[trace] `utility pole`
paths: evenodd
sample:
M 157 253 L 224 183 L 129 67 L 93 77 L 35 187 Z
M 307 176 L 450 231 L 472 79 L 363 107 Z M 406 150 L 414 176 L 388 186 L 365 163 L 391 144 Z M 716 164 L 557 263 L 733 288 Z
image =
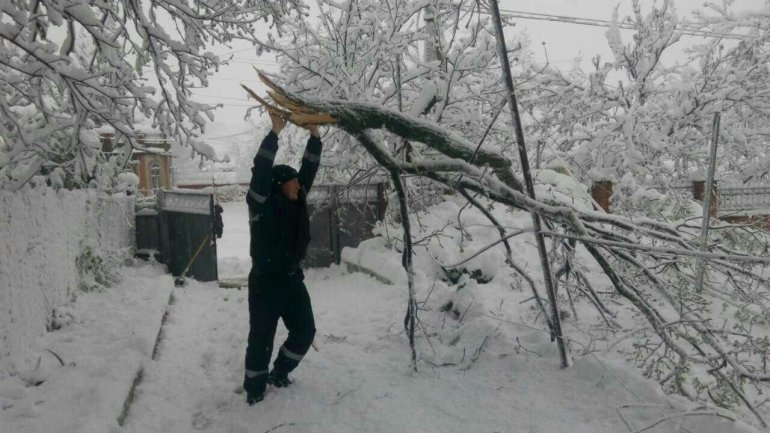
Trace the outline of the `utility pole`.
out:
M 503 75 L 507 91 L 508 105 L 511 112 L 511 118 L 516 137 L 526 189 L 530 198 L 535 199 L 535 192 L 522 128 L 508 56 L 500 14 L 498 7 L 497 0 L 489 0 L 489 5 L 495 28 L 498 56 L 502 66 Z M 559 349 L 562 368 L 568 367 L 570 363 L 569 356 L 563 337 L 555 287 L 548 258 L 540 217 L 536 212 L 532 211 L 531 215 L 545 283 L 550 304 L 553 336 Z

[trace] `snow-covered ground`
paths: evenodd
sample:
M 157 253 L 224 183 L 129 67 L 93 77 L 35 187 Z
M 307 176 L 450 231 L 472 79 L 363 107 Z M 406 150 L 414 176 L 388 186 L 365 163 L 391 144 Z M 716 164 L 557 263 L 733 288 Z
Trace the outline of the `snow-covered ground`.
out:
M 220 279 L 246 278 L 250 269 L 251 263 L 249 255 L 249 248 L 250 236 L 248 222 L 248 209 L 244 201 L 222 203 L 223 210 L 224 233 L 223 237 L 217 240 L 218 269 Z
M 148 368 L 128 420 L 127 432 L 184 432 L 192 429 L 216 432 L 264 432 L 281 425 L 281 431 L 318 432 L 617 432 L 627 429 L 615 409 L 622 404 L 660 403 L 653 388 L 638 383 L 621 372 L 606 369 L 591 359 L 580 360 L 573 369 L 559 370 L 557 355 L 543 337 L 525 332 L 522 343 L 541 355 L 523 353 L 485 359 L 466 370 L 458 368 L 431 368 L 423 364 L 417 374 L 409 370 L 409 350 L 399 324 L 403 308 L 401 289 L 379 283 L 366 275 L 347 273 L 338 267 L 308 272 L 307 278 L 317 318 L 317 352 L 311 352 L 295 374 L 295 382 L 289 389 L 269 389 L 266 400 L 253 408 L 246 405 L 239 389 L 243 373 L 244 344 L 248 330 L 246 290 L 217 290 L 208 285 L 196 284 L 176 291 L 158 361 Z M 635 407 L 625 411 L 637 427 L 656 420 L 657 412 L 674 411 L 663 407 Z M 285 330 L 277 335 L 277 346 L 285 336 Z
M 107 432 L 118 427 L 117 419 L 123 410 L 124 401 L 138 372 L 149 365 L 160 324 L 174 282 L 161 266 L 140 264 L 136 267 L 123 269 L 123 282 L 107 291 L 81 294 L 76 302 L 61 312 L 59 325 L 63 328 L 44 335 L 37 340 L 36 346 L 44 349 L 40 352 L 37 363 L 19 374 L 0 380 L 0 433 L 85 432 Z
M 149 331 L 136 331 L 158 323 L 171 280 L 152 266 L 127 269 L 124 284 L 105 292 L 82 296 L 74 306 L 79 318 L 63 330 L 46 335 L 48 345 L 74 366 L 59 368 L 39 387 L 24 387 L 20 383 L 0 382 L 0 432 L 92 431 L 161 432 L 215 432 L 571 432 L 612 433 L 642 431 L 715 433 L 756 431 L 750 427 L 713 416 L 680 416 L 695 409 L 682 399 L 663 396 L 655 382 L 642 379 L 633 367 L 613 355 L 601 352 L 576 358 L 573 367 L 561 370 L 555 347 L 532 316 L 519 316 L 532 308 L 518 301 L 529 296 L 526 291 L 513 286 L 501 270 L 488 285 L 467 280 L 462 291 L 441 281 L 430 284 L 422 275 L 417 286 L 423 324 L 418 331 L 419 371 L 410 368 L 410 351 L 402 328 L 407 289 L 400 285 L 387 285 L 361 273 L 351 273 L 341 266 L 306 271 L 306 282 L 312 298 L 318 331 L 315 345 L 293 376 L 295 383 L 287 389 L 268 388 L 266 400 L 250 408 L 240 390 L 248 325 L 247 291 L 193 282 L 174 291 L 155 360 L 150 359 Z M 249 263 L 246 209 L 244 203 L 229 203 L 224 212 L 225 234 L 218 244 L 222 277 L 245 278 Z M 110 401 L 122 401 L 139 362 L 144 371 L 122 428 L 115 419 L 123 409 Z M 382 268 L 387 270 L 399 254 L 382 252 Z M 112 385 L 106 378 L 118 373 L 127 375 L 119 385 Z M 148 301 L 153 304 L 137 317 L 134 307 Z M 471 235 L 481 237 L 484 227 L 468 227 Z M 279 325 L 276 348 L 287 334 Z M 454 305 L 442 313 L 439 308 L 450 299 Z M 517 251 L 524 256 L 527 243 L 522 240 Z M 84 425 L 78 418 L 95 420 Z M 480 260 L 482 269 L 490 260 Z

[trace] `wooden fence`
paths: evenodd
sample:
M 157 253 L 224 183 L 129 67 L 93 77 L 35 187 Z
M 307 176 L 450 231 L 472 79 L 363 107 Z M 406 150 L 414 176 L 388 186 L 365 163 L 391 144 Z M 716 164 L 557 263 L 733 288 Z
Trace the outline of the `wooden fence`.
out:
M 717 184 L 714 189 L 716 197 L 711 206 L 711 215 L 725 221 L 736 224 L 751 224 L 764 229 L 770 231 L 770 185 L 754 185 L 750 186 L 734 185 L 721 185 Z M 654 188 L 663 193 L 672 191 L 682 194 L 689 194 L 694 201 L 703 202 L 705 181 L 695 181 L 688 184 L 677 184 L 662 186 Z M 599 206 L 611 214 L 611 203 L 614 185 L 611 181 L 594 182 L 591 189 L 592 196 Z

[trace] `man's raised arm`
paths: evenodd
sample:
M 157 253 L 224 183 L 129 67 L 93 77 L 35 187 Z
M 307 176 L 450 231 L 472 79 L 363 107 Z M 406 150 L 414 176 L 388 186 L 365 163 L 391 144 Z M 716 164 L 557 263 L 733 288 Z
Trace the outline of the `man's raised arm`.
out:
M 271 170 L 273 166 L 278 146 L 278 135 L 287 122 L 277 114 L 269 113 L 273 126 L 271 130 L 263 140 L 257 153 L 253 161 L 252 175 L 247 196 L 247 200 L 250 210 L 263 204 L 267 199 L 270 193 L 271 187 Z
M 319 168 L 322 149 L 322 144 L 317 126 L 312 125 L 305 128 L 310 131 L 311 135 L 308 140 L 302 161 L 298 176 L 299 184 L 305 189 L 305 193 L 309 193 Z

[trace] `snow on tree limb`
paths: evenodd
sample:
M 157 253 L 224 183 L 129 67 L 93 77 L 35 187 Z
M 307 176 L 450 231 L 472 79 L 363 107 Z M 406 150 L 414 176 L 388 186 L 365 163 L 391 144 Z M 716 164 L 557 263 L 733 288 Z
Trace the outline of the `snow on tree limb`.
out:
M 144 3 L 125 0 L 110 2 L 84 2 L 76 0 L 16 0 L 0 5 L 0 78 L 0 135 L 5 139 L 0 154 L 10 156 L 0 167 L 0 187 L 13 188 L 39 173 L 46 174 L 58 169 L 65 172 L 72 186 L 85 186 L 95 177 L 99 142 L 96 130 L 106 128 L 138 149 L 135 133 L 150 128 L 210 159 L 214 157 L 211 148 L 197 138 L 213 118 L 214 106 L 193 101 L 191 88 L 208 85 L 209 75 L 224 62 L 208 50 L 215 44 L 227 44 L 236 40 L 247 41 L 258 47 L 264 45 L 258 35 L 262 22 L 272 20 L 272 26 L 280 26 L 283 16 L 294 10 L 304 11 L 298 0 L 239 0 L 231 2 L 204 2 L 185 0 L 167 0 Z
M 321 116 L 329 116 L 325 121 L 323 117 L 313 124 L 322 125 L 336 123 L 343 129 L 354 134 L 369 129 L 385 129 L 405 139 L 423 143 L 453 158 L 470 160 L 476 148 L 475 144 L 458 135 L 446 130 L 435 123 L 372 104 L 337 100 L 321 100 L 295 94 L 280 87 L 264 74 L 260 73 L 260 79 L 272 90 L 268 92 L 275 102 L 292 112 L 295 117 L 304 114 L 313 114 Z M 479 165 L 486 165 L 491 167 L 496 175 L 508 186 L 517 190 L 522 191 L 521 183 L 511 169 L 511 162 L 500 153 L 480 148 L 475 157 L 475 162 Z

